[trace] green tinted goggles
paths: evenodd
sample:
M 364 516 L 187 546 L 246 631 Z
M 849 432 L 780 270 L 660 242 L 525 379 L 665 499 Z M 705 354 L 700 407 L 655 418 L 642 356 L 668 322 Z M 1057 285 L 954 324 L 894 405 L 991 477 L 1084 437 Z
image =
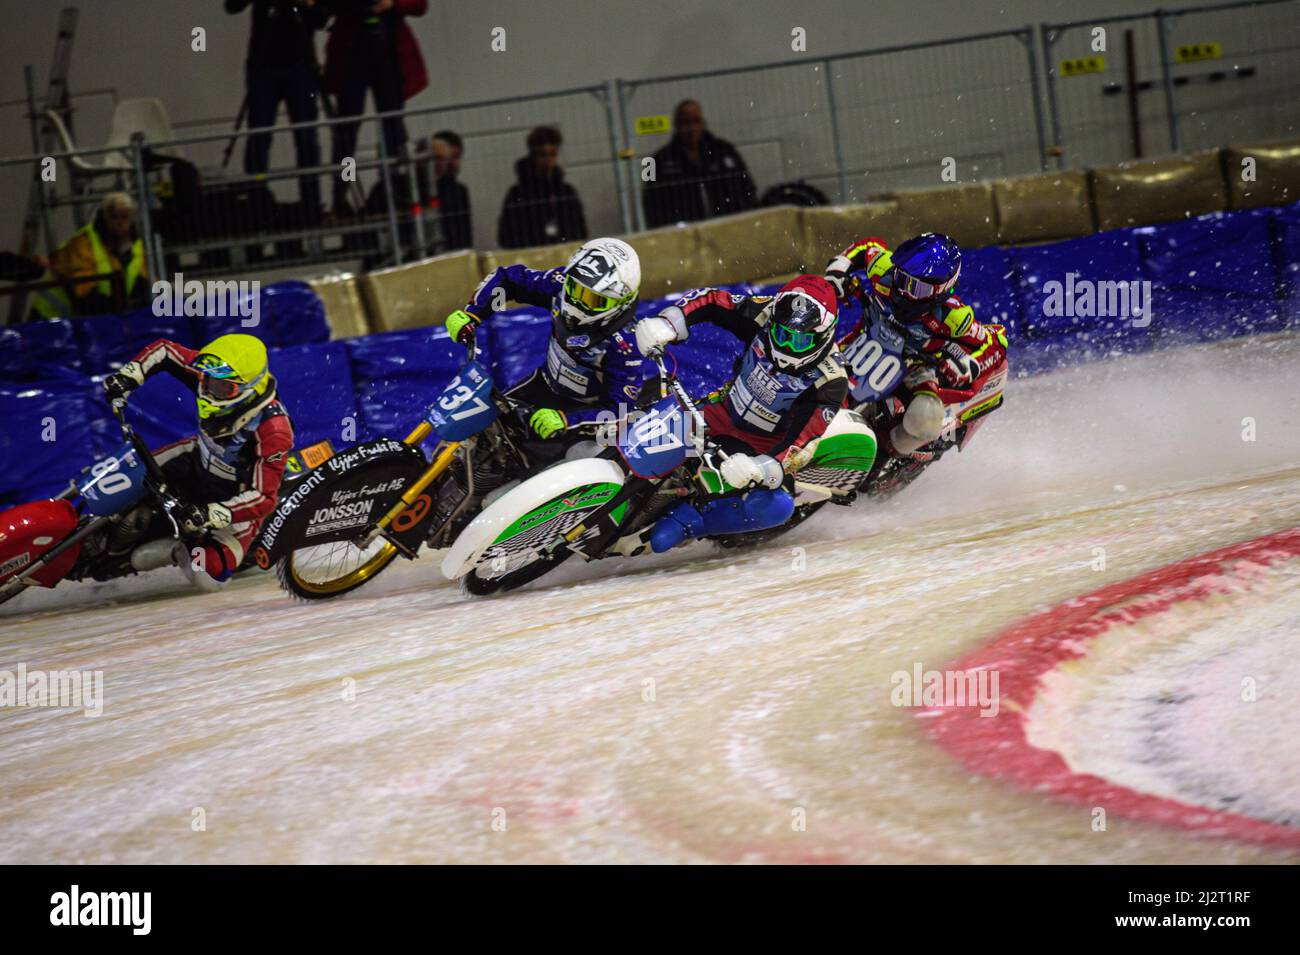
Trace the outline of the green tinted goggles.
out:
M 771 331 L 771 339 L 774 345 L 794 354 L 801 354 L 814 348 L 817 344 L 816 335 L 811 332 L 796 331 L 780 324 L 773 324 Z

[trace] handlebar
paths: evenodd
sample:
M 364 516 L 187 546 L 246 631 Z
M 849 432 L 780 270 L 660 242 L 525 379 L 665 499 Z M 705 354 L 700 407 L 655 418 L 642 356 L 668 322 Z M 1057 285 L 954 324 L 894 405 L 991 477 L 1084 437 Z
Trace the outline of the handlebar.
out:
M 110 399 L 110 405 L 114 416 L 117 420 L 123 436 L 133 447 L 140 456 L 150 477 L 160 488 L 166 485 L 166 481 L 161 469 L 148 446 L 126 419 L 124 411 L 127 403 L 126 397 Z
M 663 398 L 673 395 L 692 418 L 692 437 L 697 453 L 703 454 L 705 448 L 707 427 L 703 417 L 694 401 L 690 398 L 681 382 L 673 375 L 669 374 L 664 358 L 664 353 L 660 352 L 654 359 L 659 372 Z M 718 448 L 724 460 L 728 456 Z

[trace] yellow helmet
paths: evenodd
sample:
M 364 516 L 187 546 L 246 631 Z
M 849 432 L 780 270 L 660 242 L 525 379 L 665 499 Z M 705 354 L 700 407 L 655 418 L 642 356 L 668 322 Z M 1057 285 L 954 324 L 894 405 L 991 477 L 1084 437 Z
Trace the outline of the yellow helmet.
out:
M 275 396 L 275 382 L 269 372 L 266 346 L 259 338 L 245 334 L 228 334 L 218 338 L 203 347 L 191 365 L 198 374 L 197 404 L 201 430 L 212 438 L 226 437 L 238 431 L 262 410 Z

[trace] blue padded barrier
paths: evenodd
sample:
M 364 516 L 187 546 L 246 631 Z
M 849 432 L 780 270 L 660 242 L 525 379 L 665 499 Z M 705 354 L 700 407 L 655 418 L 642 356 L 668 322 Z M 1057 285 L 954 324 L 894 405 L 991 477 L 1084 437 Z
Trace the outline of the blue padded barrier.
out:
M 346 437 L 353 432 L 346 423 L 349 418 L 359 437 L 360 427 L 354 383 L 351 372 L 351 358 L 345 343 L 340 341 L 320 344 L 309 344 L 273 350 L 270 355 L 270 367 L 276 378 L 279 397 L 290 414 L 294 429 L 296 445 L 301 448 L 327 438 L 339 449 L 356 442 Z
M 0 459 L 3 463 L 3 482 L 0 486 L 0 504 L 10 505 L 59 493 L 76 473 L 113 447 L 118 434 L 90 378 L 68 374 L 64 377 L 31 384 L 0 383 Z
M 465 350 L 450 340 L 445 329 L 440 326 L 383 333 L 345 340 L 357 395 L 358 439 L 370 439 L 391 435 L 404 436 L 420 419 L 426 407 L 437 398 L 442 388 L 465 363 Z M 491 368 L 490 336 L 479 335 L 479 359 Z
M 1296 325 L 1300 293 L 1300 204 L 1288 208 L 1214 214 L 1188 221 L 1116 231 L 1034 247 L 966 251 L 958 293 L 982 319 L 1005 322 L 1010 336 L 1013 374 L 1020 376 L 1068 364 L 1187 341 L 1255 333 Z M 118 436 L 96 379 L 160 336 L 194 345 L 228 328 L 217 323 L 136 314 L 23 325 L 0 333 L 0 501 L 11 503 L 58 490 L 97 453 L 106 451 Z M 251 330 L 273 347 L 272 368 L 297 429 L 300 446 L 325 437 L 344 444 L 341 425 L 349 413 L 357 416 L 357 440 L 406 433 L 464 362 L 464 353 L 439 327 L 390 332 L 330 344 L 319 301 L 304 283 L 281 283 L 263 290 L 261 326 Z M 544 360 L 550 319 L 543 309 L 519 308 L 495 315 L 479 333 L 480 354 L 504 389 L 518 383 Z M 1071 271 L 1077 282 L 1151 282 L 1152 325 L 1140 328 L 1126 316 L 1048 314 L 1048 282 L 1064 284 Z M 155 446 L 197 430 L 193 396 L 178 383 L 160 375 L 133 398 L 130 411 L 142 434 Z M 688 389 L 699 395 L 725 382 L 743 345 L 723 329 L 702 324 L 693 328 L 689 341 L 672 349 Z M 40 422 L 53 415 L 60 430 L 58 442 L 40 442 Z M 639 315 L 651 314 L 675 300 L 677 296 L 640 304 Z M 841 334 L 853 325 L 858 313 L 852 306 L 841 313 Z M 772 292 L 775 288 L 738 285 L 731 290 Z
M 58 369 L 81 371 L 82 362 L 75 319 L 58 318 L 12 327 L 0 328 L 0 380 L 19 381 L 33 380 L 57 374 Z
M 1276 297 L 1279 277 L 1273 257 L 1273 220 L 1268 214 L 1253 210 L 1230 214 L 1218 213 L 1180 222 L 1134 229 L 1154 298 L 1153 321 L 1149 332 L 1157 336 L 1162 346 L 1277 330 L 1285 325 Z
M 1290 302 L 1292 322 L 1295 321 L 1296 302 L 1300 302 L 1300 202 L 1284 208 L 1272 210 L 1274 246 L 1274 264 L 1278 271 L 1279 295 Z

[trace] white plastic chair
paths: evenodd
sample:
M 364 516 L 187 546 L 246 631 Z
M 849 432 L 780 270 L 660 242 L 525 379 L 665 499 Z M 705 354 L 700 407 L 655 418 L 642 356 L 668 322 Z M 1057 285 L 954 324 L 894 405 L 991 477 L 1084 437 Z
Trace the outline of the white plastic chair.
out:
M 112 119 L 110 135 L 105 147 L 123 147 L 104 154 L 98 163 L 74 154 L 69 160 L 78 174 L 88 176 L 120 172 L 131 168 L 132 164 L 128 150 L 134 133 L 142 133 L 148 142 L 164 142 L 173 139 L 175 135 L 163 103 L 158 98 L 147 97 L 121 100 L 116 104 Z M 65 152 L 73 153 L 78 149 L 61 117 L 55 111 L 46 111 L 45 115 L 62 143 Z M 181 149 L 171 147 L 155 150 L 159 155 L 182 157 Z

